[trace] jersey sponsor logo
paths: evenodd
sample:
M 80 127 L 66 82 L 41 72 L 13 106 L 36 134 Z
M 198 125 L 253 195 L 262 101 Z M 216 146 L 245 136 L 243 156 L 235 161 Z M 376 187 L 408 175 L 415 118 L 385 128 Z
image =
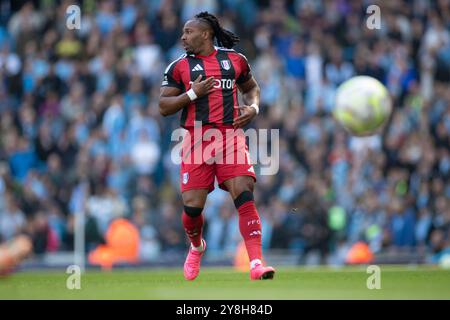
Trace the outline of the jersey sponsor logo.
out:
M 220 63 L 223 69 L 228 70 L 231 68 L 231 64 L 229 60 L 221 60 Z
M 218 88 L 227 89 L 233 89 L 235 84 L 235 80 L 233 79 L 215 79 L 215 83 L 214 88 L 220 89 Z
M 215 79 L 215 83 L 214 88 L 219 89 L 233 89 L 236 81 L 233 79 Z M 194 81 L 190 81 L 189 83 L 192 87 L 193 82 Z

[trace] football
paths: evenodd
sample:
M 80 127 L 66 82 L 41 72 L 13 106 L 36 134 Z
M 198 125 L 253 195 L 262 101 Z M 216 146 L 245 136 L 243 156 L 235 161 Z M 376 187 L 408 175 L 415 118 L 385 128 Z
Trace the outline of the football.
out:
M 374 78 L 367 76 L 356 76 L 342 83 L 337 89 L 334 109 L 333 114 L 336 120 L 351 134 L 357 136 L 369 136 L 377 133 L 389 117 L 392 110 L 392 105 L 388 90 L 381 82 Z

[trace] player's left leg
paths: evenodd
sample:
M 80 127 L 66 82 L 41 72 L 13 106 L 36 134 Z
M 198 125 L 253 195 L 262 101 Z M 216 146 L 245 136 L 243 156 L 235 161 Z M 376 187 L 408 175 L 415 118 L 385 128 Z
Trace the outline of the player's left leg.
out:
M 239 226 L 241 234 L 244 240 L 249 257 L 251 270 L 250 272 L 250 276 L 252 280 L 272 279 L 275 272 L 274 268 L 270 267 L 266 267 L 262 265 L 262 257 L 261 224 L 259 216 L 255 206 L 253 194 L 254 186 L 254 177 L 245 175 L 234 177 L 223 182 L 223 184 L 229 192 L 239 213 Z

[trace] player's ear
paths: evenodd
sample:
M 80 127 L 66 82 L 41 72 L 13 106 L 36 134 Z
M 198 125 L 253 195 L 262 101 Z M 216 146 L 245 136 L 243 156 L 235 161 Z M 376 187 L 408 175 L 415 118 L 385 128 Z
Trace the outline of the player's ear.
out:
M 204 30 L 202 33 L 202 37 L 204 40 L 208 40 L 208 39 L 210 36 L 210 31 L 208 30 Z

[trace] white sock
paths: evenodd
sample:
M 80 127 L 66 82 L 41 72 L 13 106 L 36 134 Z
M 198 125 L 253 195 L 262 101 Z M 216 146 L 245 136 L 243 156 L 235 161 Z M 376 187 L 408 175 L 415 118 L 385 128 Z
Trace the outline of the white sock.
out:
M 258 265 L 262 265 L 262 263 L 260 259 L 255 259 L 251 261 L 250 264 L 250 268 L 252 269 L 256 267 Z
M 201 252 L 204 251 L 203 241 L 201 241 L 201 245 L 197 247 L 193 246 L 192 242 L 191 244 L 191 247 L 193 250 Z

